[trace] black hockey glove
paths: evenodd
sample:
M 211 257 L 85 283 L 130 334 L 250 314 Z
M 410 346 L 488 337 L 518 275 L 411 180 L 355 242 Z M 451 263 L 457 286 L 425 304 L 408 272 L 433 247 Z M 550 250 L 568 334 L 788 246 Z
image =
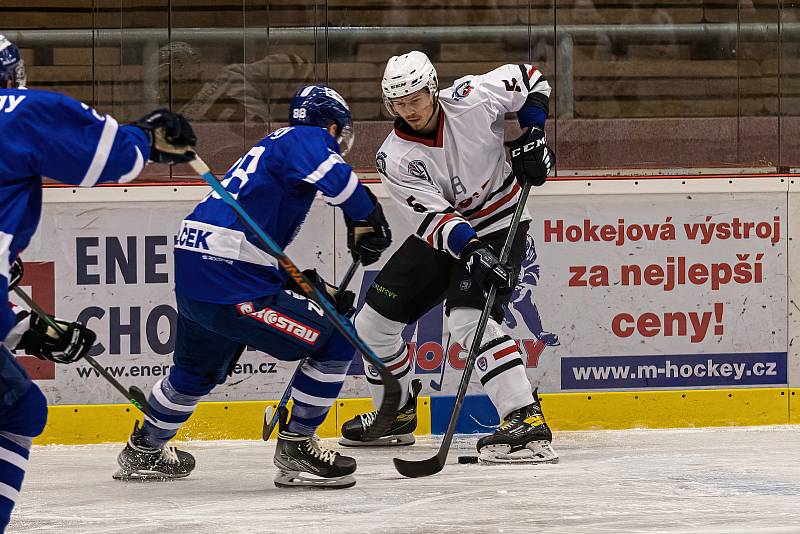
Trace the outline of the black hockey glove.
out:
M 488 291 L 491 285 L 495 285 L 498 297 L 504 297 L 509 295 L 517 283 L 511 265 L 501 263 L 487 244 L 477 240 L 471 240 L 462 252 L 461 257 L 465 263 L 466 271 L 484 291 Z
M 363 266 L 368 266 L 378 261 L 383 251 L 391 245 L 391 231 L 380 204 L 372 192 L 367 188 L 367 192 L 374 203 L 375 207 L 372 213 L 367 217 L 366 221 L 355 221 L 344 214 L 345 221 L 347 228 L 347 246 L 354 261 L 360 260 Z
M 335 287 L 329 284 L 317 273 L 315 269 L 307 269 L 302 272 L 322 294 L 326 298 L 331 302 L 337 311 L 348 318 L 352 317 L 356 311 L 354 305 L 356 295 L 350 290 L 340 291 Z M 284 288 L 299 294 L 303 294 L 302 290 L 292 278 L 288 278 L 285 284 Z
M 527 182 L 534 186 L 540 186 L 544 184 L 548 175 L 555 163 L 555 153 L 547 146 L 544 131 L 537 126 L 533 126 L 515 140 L 505 143 L 509 148 L 511 156 L 512 169 L 516 178 L 521 185 Z
M 147 133 L 150 143 L 151 150 L 150 155 L 150 161 L 172 165 L 178 163 L 185 163 L 191 161 L 196 157 L 192 149 L 196 144 L 197 140 L 190 124 L 182 115 L 164 109 L 160 109 L 150 113 L 137 121 L 135 125 Z
M 9 274 L 9 284 L 8 286 L 10 290 L 17 286 L 23 277 L 24 273 L 24 266 L 22 261 L 19 257 L 11 264 Z
M 57 319 L 53 319 L 63 333 L 58 332 L 47 324 L 45 320 L 37 314 L 24 311 L 18 314 L 18 326 L 26 321 L 28 322 L 28 329 L 22 335 L 14 350 L 21 350 L 30 355 L 57 363 L 72 363 L 83 357 L 94 344 L 97 335 L 91 330 L 77 322 L 68 323 Z

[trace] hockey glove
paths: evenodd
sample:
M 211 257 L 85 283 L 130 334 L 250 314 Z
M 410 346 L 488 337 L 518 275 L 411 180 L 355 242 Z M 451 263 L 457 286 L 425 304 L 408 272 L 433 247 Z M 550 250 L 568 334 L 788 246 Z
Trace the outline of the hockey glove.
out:
M 511 157 L 512 169 L 516 178 L 521 185 L 527 182 L 534 186 L 540 186 L 544 184 L 548 175 L 555 163 L 555 155 L 547 145 L 544 132 L 540 127 L 532 126 L 518 138 L 505 144 L 509 147 Z
M 510 294 L 516 284 L 515 278 L 512 267 L 508 264 L 504 264 L 497 258 L 488 245 L 478 240 L 471 240 L 462 251 L 461 257 L 465 262 L 466 271 L 472 278 L 484 291 L 488 291 L 492 284 L 496 287 L 499 301 Z
M 164 109 L 160 109 L 149 113 L 134 124 L 145 132 L 150 140 L 150 161 L 172 165 L 178 163 L 185 163 L 191 161 L 196 157 L 192 149 L 196 144 L 197 140 L 190 124 L 182 115 Z
M 347 230 L 347 246 L 354 261 L 360 260 L 363 266 L 368 266 L 378 261 L 383 251 L 391 245 L 391 231 L 380 204 L 372 192 L 367 189 L 368 194 L 374 202 L 375 208 L 365 221 L 358 221 L 351 219 L 344 213 Z
M 8 287 L 10 291 L 11 290 L 18 285 L 23 277 L 24 273 L 24 266 L 22 261 L 19 257 L 11 264 L 9 274 L 9 283 Z
M 30 355 L 57 363 L 72 363 L 83 357 L 95 343 L 96 333 L 77 322 L 68 323 L 57 319 L 53 319 L 63 333 L 58 332 L 48 325 L 44 319 L 35 313 L 24 311 L 17 314 L 18 327 L 26 323 L 28 328 L 23 334 L 13 350 L 21 350 Z
M 352 317 L 356 311 L 354 305 L 355 299 L 355 295 L 351 290 L 340 291 L 335 287 L 329 284 L 317 273 L 315 269 L 307 269 L 302 272 L 322 294 L 326 298 L 331 302 L 337 311 L 348 318 Z M 302 290 L 291 277 L 286 282 L 284 288 L 299 294 L 303 294 Z

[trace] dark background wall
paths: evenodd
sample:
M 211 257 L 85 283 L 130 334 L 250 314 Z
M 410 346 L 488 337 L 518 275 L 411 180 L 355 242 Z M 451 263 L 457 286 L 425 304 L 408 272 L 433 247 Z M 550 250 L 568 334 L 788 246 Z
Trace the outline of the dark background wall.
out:
M 188 115 L 197 126 L 203 156 L 220 173 L 268 131 L 284 124 L 291 95 L 303 83 L 328 83 L 349 100 L 356 122 L 356 145 L 350 160 L 360 170 L 372 170 L 375 150 L 392 125 L 380 99 L 379 82 L 387 57 L 417 48 L 428 53 L 437 66 L 442 88 L 461 75 L 483 73 L 503 63 L 531 62 L 544 71 L 554 88 L 548 134 L 558 154 L 557 175 L 566 176 L 587 169 L 600 174 L 647 168 L 727 168 L 730 172 L 773 171 L 799 166 L 800 24 L 795 4 L 757 0 L 486 0 L 312 0 L 300 3 L 293 0 L 0 0 L 1 31 L 21 46 L 28 69 L 29 87 L 60 90 L 122 120 L 131 120 L 156 107 L 169 107 Z M 173 180 L 192 176 L 184 169 L 175 169 Z M 170 178 L 151 173 L 153 179 Z

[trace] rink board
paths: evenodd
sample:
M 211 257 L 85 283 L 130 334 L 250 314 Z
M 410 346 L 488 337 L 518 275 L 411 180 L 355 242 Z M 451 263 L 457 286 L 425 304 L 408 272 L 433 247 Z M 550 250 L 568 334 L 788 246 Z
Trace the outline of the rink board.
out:
M 530 197 L 527 210 L 533 215 L 521 280 L 505 319 L 517 341 L 531 382 L 543 393 L 551 426 L 562 429 L 656 427 L 800 422 L 800 409 L 792 402 L 800 382 L 800 360 L 794 339 L 800 331 L 795 273 L 800 255 L 796 238 L 800 201 L 789 175 L 755 177 L 588 179 L 549 182 Z M 146 390 L 167 373 L 174 344 L 175 313 L 171 246 L 181 219 L 209 192 L 207 186 L 47 188 L 40 229 L 24 256 L 27 265 L 24 285 L 43 306 L 62 317 L 82 319 L 99 334 L 92 355 L 127 386 L 136 385 Z M 278 399 L 296 366 L 248 348 L 226 384 L 215 389 L 193 419 L 192 438 L 251 436 L 268 399 Z M 110 415 L 119 413 L 120 395 L 85 364 L 58 366 L 21 356 L 52 406 L 48 443 L 68 438 L 77 416 L 97 420 L 99 429 L 80 439 L 100 439 Z M 448 342 L 447 320 L 440 305 L 403 332 L 414 355 L 415 370 L 431 403 L 431 426 L 435 432 L 445 424 L 467 355 L 462 347 Z M 338 280 L 349 265 L 342 216 L 318 198 L 289 253 L 299 266 L 315 266 L 326 279 Z M 336 410 L 349 416 L 370 406 L 362 362 L 355 358 Z M 474 375 L 463 420 L 475 423 L 467 432 L 490 431 L 497 420 Z M 382 201 L 398 246 L 413 229 L 380 185 L 370 185 Z M 351 285 L 360 303 L 384 261 L 359 271 Z M 119 415 L 128 434 L 132 416 L 126 411 Z M 335 424 L 323 432 L 334 436 Z
M 708 390 L 542 394 L 542 405 L 553 430 L 574 430 L 766 425 L 800 423 L 800 408 L 797 401 L 790 405 L 788 399 L 798 399 L 797 391 L 778 388 Z M 131 405 L 114 405 L 51 406 L 46 431 L 35 440 L 35 444 L 86 444 L 124 441 L 130 433 L 134 421 L 142 415 Z M 200 403 L 196 412 L 177 436 L 177 440 L 260 439 L 266 405 L 275 406 L 277 402 L 238 401 L 234 402 Z M 456 432 L 461 434 L 490 433 L 499 423 L 496 411 L 485 395 L 471 395 L 466 397 Z M 448 425 L 455 397 L 443 397 L 420 397 L 418 401 L 418 426 L 415 435 L 443 434 Z M 355 415 L 373 409 L 371 399 L 339 399 L 318 431 L 320 437 L 339 437 L 341 425 Z
M 136 420 L 142 421 L 142 414 L 135 408 L 129 405 L 111 404 L 81 405 L 50 406 L 47 426 L 44 433 L 35 439 L 37 444 L 82 444 L 126 441 Z M 183 427 L 177 436 L 177 440 L 261 439 L 266 406 L 277 407 L 278 401 L 236 401 L 232 402 L 201 402 L 187 424 Z M 357 414 L 373 410 L 371 399 L 340 399 L 332 407 L 327 417 L 317 431 L 321 437 L 339 437 L 342 424 Z M 418 426 L 416 434 L 426 435 L 431 433 L 430 400 L 426 396 L 418 399 Z M 277 433 L 276 429 L 270 439 L 275 439 Z

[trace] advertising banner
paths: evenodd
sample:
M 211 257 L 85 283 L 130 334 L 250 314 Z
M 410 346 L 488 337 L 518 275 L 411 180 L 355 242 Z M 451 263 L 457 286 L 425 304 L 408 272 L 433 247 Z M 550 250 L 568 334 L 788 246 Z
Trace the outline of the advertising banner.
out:
M 520 280 L 506 314 L 506 325 L 522 352 L 532 384 L 544 392 L 641 389 L 709 388 L 787 384 L 787 321 L 786 193 L 635 194 L 537 196 L 535 190 L 527 204 L 532 220 Z M 405 332 L 416 354 L 416 368 L 430 394 L 454 394 L 466 354 L 460 346 L 443 347 L 447 339 L 442 307 L 438 307 Z M 387 206 L 398 242 L 410 232 L 398 207 Z M 480 393 L 480 384 L 473 380 L 470 392 Z
M 505 317 L 507 330 L 518 343 L 531 382 L 543 392 L 772 386 L 787 384 L 787 205 L 785 193 L 624 194 L 620 195 L 532 195 L 527 204 L 532 220 L 519 280 Z M 181 220 L 198 200 L 151 200 L 131 202 L 46 202 L 38 234 L 25 254 L 27 288 L 39 303 L 62 318 L 82 320 L 99 334 L 91 354 L 124 384 L 147 389 L 168 371 L 174 346 L 176 313 L 173 289 L 172 248 Z M 403 331 L 411 346 L 417 375 L 423 379 L 424 395 L 453 395 L 467 356 L 464 348 L 449 342 L 443 308 L 440 304 Z M 349 265 L 344 227 L 339 212 L 317 200 L 289 253 L 300 267 L 315 267 L 327 280 L 336 281 Z M 21 356 L 52 404 L 92 404 L 124 401 L 87 363 L 59 366 Z M 279 398 L 296 365 L 276 360 L 254 350 L 246 350 L 226 384 L 214 390 L 208 400 L 254 400 Z M 396 241 L 380 263 L 359 270 L 351 285 L 360 303 L 382 264 L 412 231 L 399 207 L 382 198 Z M 356 357 L 342 397 L 368 396 L 360 357 Z M 474 379 L 470 392 L 481 393 L 480 384 Z

